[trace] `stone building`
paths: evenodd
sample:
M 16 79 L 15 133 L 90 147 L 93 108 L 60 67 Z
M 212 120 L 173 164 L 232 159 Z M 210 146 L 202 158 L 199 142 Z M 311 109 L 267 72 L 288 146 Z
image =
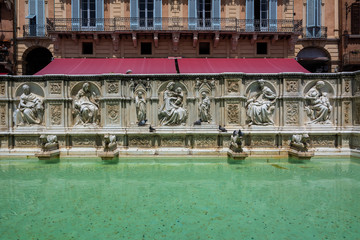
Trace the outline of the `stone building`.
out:
M 15 69 L 14 68 L 14 64 L 13 57 L 14 51 L 13 47 L 14 43 L 12 41 L 14 34 L 14 26 L 13 28 L 14 20 L 13 22 L 14 16 L 14 9 L 12 0 L 0 0 L 0 74 L 6 74 L 13 73 Z
M 349 71 L 360 70 L 360 1 L 358 0 L 347 1 L 341 0 L 341 41 L 340 52 L 342 56 L 342 71 Z
M 54 58 L 150 58 L 170 57 L 197 58 L 203 57 L 214 58 L 291 58 L 298 57 L 299 61 L 313 72 L 326 72 L 335 71 L 341 62 L 339 55 L 339 1 L 311 0 L 296 1 L 291 0 L 137 0 L 30 0 L 19 1 L 17 6 L 19 35 L 18 42 L 19 47 L 17 69 L 19 74 L 31 74 L 35 73 Z

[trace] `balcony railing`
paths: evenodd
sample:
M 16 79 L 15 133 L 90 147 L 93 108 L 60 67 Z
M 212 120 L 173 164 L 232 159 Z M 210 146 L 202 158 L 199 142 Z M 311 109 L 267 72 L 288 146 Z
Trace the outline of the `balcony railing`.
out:
M 43 37 L 47 36 L 47 27 L 44 25 L 24 25 L 23 28 L 24 33 L 24 37 Z
M 311 39 L 317 38 L 315 39 L 323 38 L 327 38 L 327 27 L 321 26 L 322 27 L 318 26 L 320 27 L 305 27 L 303 32 L 302 34 L 302 38 Z
M 349 52 L 344 54 L 343 61 L 343 65 L 360 65 L 360 52 L 358 51 L 351 51 Z
M 300 21 L 278 19 L 272 20 L 251 20 L 231 18 L 206 19 L 173 17 L 167 18 L 149 18 L 151 19 L 118 17 L 119 18 L 91 19 L 69 18 L 57 18 L 47 19 L 47 25 L 46 29 L 48 33 L 55 32 L 103 31 L 111 32 L 118 31 L 202 31 L 211 31 L 234 32 L 244 33 L 245 32 L 270 32 L 279 33 L 283 32 L 288 33 L 296 33 L 301 34 L 302 30 L 302 25 Z

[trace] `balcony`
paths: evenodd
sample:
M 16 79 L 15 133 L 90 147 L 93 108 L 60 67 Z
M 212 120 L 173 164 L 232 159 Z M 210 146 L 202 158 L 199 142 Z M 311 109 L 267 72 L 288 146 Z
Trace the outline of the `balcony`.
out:
M 290 33 L 301 34 L 302 30 L 302 21 L 277 19 L 271 20 L 253 20 L 230 18 L 209 19 L 187 18 L 169 17 L 171 18 L 154 18 L 148 19 L 119 17 L 117 18 L 93 19 L 63 18 L 57 18 L 47 19 L 46 34 L 55 33 L 84 32 L 124 32 L 141 31 L 172 32 L 176 31 L 181 32 L 193 31 L 214 32 L 245 33 Z M 24 28 L 24 36 L 33 36 L 31 32 L 31 28 Z
M 310 40 L 317 39 L 323 39 L 327 38 L 327 27 L 322 26 L 320 27 L 307 27 L 303 29 L 302 36 L 303 39 L 312 39 Z
M 360 51 L 351 51 L 349 52 L 344 54 L 343 60 L 343 64 L 344 66 L 349 65 L 360 65 Z
M 23 26 L 23 32 L 24 32 L 23 36 L 26 37 L 46 37 L 47 35 L 47 29 L 45 25 L 30 25 L 28 24 Z

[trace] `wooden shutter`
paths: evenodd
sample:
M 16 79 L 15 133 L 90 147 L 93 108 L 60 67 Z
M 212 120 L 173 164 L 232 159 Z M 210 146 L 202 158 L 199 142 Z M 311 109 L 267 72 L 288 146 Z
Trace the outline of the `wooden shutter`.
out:
M 197 0 L 188 0 L 188 24 L 189 30 L 195 30 L 196 26 L 196 20 L 197 14 L 196 16 L 197 10 Z
M 29 7 L 29 16 L 32 15 L 36 15 L 36 0 L 30 0 L 28 1 Z
M 162 0 L 154 0 L 154 26 L 156 30 L 161 30 L 162 28 Z
M 213 0 L 212 5 L 213 5 L 212 10 L 212 25 L 214 29 L 219 30 L 220 30 L 221 12 L 221 0 Z
M 246 31 L 254 31 L 254 0 L 246 0 Z
M 80 29 L 80 21 L 81 23 L 80 16 L 80 0 L 71 0 L 71 4 L 72 22 L 72 30 L 75 31 L 79 31 Z
M 138 0 L 130 0 L 130 27 L 133 31 L 134 30 L 138 29 Z
M 351 6 L 351 34 L 360 34 L 360 3 L 353 3 Z
M 104 30 L 104 0 L 96 0 L 96 29 L 97 31 L 101 31 Z
M 36 20 L 37 28 L 37 35 L 40 36 L 44 36 L 45 34 L 45 15 L 44 0 L 37 0 L 37 16 Z
M 276 32 L 277 30 L 277 0 L 269 0 L 269 19 L 270 31 Z

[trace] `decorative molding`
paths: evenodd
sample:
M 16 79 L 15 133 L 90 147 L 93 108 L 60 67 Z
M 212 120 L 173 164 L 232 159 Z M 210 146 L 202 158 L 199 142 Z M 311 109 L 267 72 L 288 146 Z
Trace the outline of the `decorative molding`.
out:
M 36 146 L 38 145 L 38 141 L 36 137 L 26 136 L 23 136 L 19 137 L 15 137 L 15 146 L 22 147 L 20 146 L 27 147 L 31 147 Z
M 298 92 L 298 81 L 286 81 L 286 91 L 289 92 Z
M 239 83 L 238 81 L 232 81 L 228 80 L 227 83 L 227 92 L 230 93 L 239 93 L 240 90 Z
M 344 103 L 344 120 L 345 124 L 350 124 L 350 103 L 352 103 L 347 101 L 345 102 Z
M 0 82 L 0 95 L 4 96 L 6 92 L 6 87 L 5 82 Z
M 107 115 L 112 124 L 116 123 L 114 124 L 120 123 L 119 112 L 119 105 L 107 105 Z
M 204 87 L 204 85 L 208 87 L 210 90 L 211 88 L 211 90 L 215 88 L 216 84 L 216 82 L 214 78 L 213 78 L 210 80 L 206 79 L 208 78 L 200 79 L 201 78 L 196 78 L 195 89 L 199 89 Z
M 161 141 L 161 146 L 168 147 L 184 147 L 185 145 L 185 137 L 183 136 L 162 136 Z
M 93 136 L 73 136 L 72 139 L 72 145 L 75 146 L 90 146 L 94 147 L 95 145 L 95 137 Z
M 286 102 L 286 124 L 290 125 L 294 125 L 298 124 L 299 120 L 299 107 L 298 102 L 292 101 L 290 102 Z
M 0 107 L 0 125 L 2 126 L 6 126 L 6 105 L 1 104 Z
M 349 93 L 351 89 L 351 84 L 350 80 L 345 80 L 345 84 L 344 89 L 346 93 Z
M 134 146 L 145 147 L 149 147 L 153 144 L 151 144 L 151 139 L 149 137 L 143 136 L 129 136 L 129 145 L 130 147 Z
M 50 87 L 49 87 L 50 89 L 50 94 L 61 94 L 61 82 L 50 82 L 49 86 L 50 85 Z
M 228 124 L 240 124 L 239 112 L 240 112 L 238 104 L 228 104 L 227 108 L 227 112 Z
M 356 103 L 355 106 L 355 115 L 354 113 L 355 119 L 355 124 L 360 125 L 360 103 Z
M 335 136 L 327 135 L 323 136 L 312 136 L 311 140 L 313 148 L 314 147 L 325 147 L 334 148 L 335 146 Z
M 50 111 L 51 121 L 50 119 L 51 125 L 61 125 L 62 113 L 61 109 L 62 105 L 56 104 L 58 105 L 50 105 Z
M 115 94 L 119 93 L 119 82 L 117 81 L 108 81 L 106 82 L 107 86 L 107 93 L 111 94 Z
M 273 136 L 253 136 L 251 139 L 251 147 L 274 147 L 275 145 L 275 140 Z
M 196 147 L 205 148 L 212 148 L 217 147 L 217 136 L 196 136 L 195 139 L 195 143 Z
M 139 86 L 142 86 L 144 89 L 149 90 L 151 89 L 151 82 L 149 78 L 145 79 L 147 80 L 143 79 L 131 79 L 130 82 L 129 86 L 133 93 L 134 91 L 135 93 L 135 89 Z

